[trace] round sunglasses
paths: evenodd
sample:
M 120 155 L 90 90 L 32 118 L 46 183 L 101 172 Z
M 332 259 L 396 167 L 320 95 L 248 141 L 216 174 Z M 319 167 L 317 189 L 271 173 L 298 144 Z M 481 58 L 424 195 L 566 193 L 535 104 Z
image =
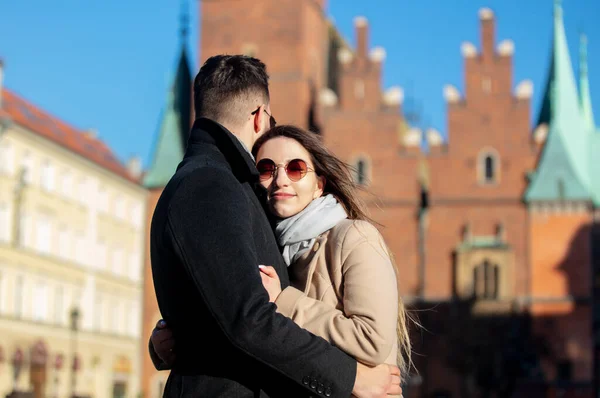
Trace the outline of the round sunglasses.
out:
M 304 160 L 300 159 L 294 159 L 289 161 L 285 164 L 277 164 L 271 159 L 266 158 L 261 160 L 257 163 L 257 167 L 260 181 L 264 181 L 273 177 L 277 169 L 281 167 L 285 170 L 286 174 L 291 181 L 296 182 L 300 180 L 309 172 L 313 172 L 314 170 L 308 166 Z

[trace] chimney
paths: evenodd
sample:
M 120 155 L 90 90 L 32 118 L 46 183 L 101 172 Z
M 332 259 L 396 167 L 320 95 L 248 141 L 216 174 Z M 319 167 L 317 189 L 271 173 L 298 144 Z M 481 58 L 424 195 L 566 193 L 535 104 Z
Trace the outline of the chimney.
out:
M 352 61 L 354 56 L 351 50 L 347 48 L 343 47 L 338 50 L 337 58 L 341 65 L 348 66 Z
M 519 100 L 529 100 L 532 98 L 533 92 L 533 82 L 530 80 L 524 80 L 519 83 L 515 89 L 515 94 L 514 92 L 515 97 Z
M 462 99 L 461 95 L 459 91 L 455 86 L 451 85 L 448 84 L 443 87 L 443 94 L 447 104 L 454 104 L 458 103 L 462 101 Z
M 534 128 L 533 137 L 534 144 L 536 149 L 541 149 L 544 145 L 546 141 L 548 134 L 549 130 L 549 126 L 547 124 L 543 123 Z
M 356 40 L 357 38 L 356 48 L 357 58 L 362 59 L 366 59 L 368 54 L 368 21 L 364 16 L 359 16 L 354 19 L 354 23 L 356 31 Z
M 444 153 L 446 149 L 445 143 L 443 138 L 440 132 L 434 128 L 430 128 L 425 131 L 425 137 L 429 151 L 430 155 L 439 155 Z
M 138 179 L 141 177 L 142 171 L 142 167 L 141 158 L 138 156 L 133 156 L 128 160 L 127 164 L 127 168 L 129 173 L 134 179 Z
M 383 63 L 385 59 L 387 54 L 385 48 L 379 46 L 372 49 L 369 54 L 369 59 L 373 62 L 379 64 Z
M 329 108 L 334 107 L 338 105 L 338 98 L 337 94 L 331 89 L 329 88 L 325 88 L 320 91 L 319 96 L 319 104 L 323 106 L 324 107 Z
M 479 16 L 481 24 L 481 52 L 484 60 L 492 60 L 494 56 L 495 50 L 495 18 L 494 13 L 491 9 L 487 8 L 483 8 L 479 10 Z
M 98 135 L 98 131 L 96 129 L 92 128 L 90 128 L 84 133 L 87 138 L 93 139 L 97 139 Z
M 461 45 L 461 53 L 464 58 L 473 58 L 477 56 L 477 50 L 475 46 L 472 43 L 468 42 L 463 42 Z
M 497 52 L 500 56 L 509 57 L 513 55 L 514 53 L 514 42 L 511 40 L 504 40 L 498 44 L 497 48 Z
M 401 146 L 403 150 L 403 155 L 412 156 L 418 156 L 421 152 L 421 148 L 422 138 L 423 134 L 421 129 L 415 128 L 411 128 L 404 132 L 402 139 Z
M 393 86 L 386 90 L 384 94 L 382 99 L 383 105 L 391 109 L 399 109 L 402 104 L 404 100 L 404 92 L 402 88 L 397 86 Z

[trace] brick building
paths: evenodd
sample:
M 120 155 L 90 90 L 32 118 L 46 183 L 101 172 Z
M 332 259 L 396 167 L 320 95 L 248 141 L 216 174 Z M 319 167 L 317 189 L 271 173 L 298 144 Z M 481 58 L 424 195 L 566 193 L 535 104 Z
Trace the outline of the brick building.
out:
M 436 130 L 421 131 L 408 125 L 402 115 L 403 92 L 398 86 L 382 90 L 381 75 L 386 50 L 370 47 L 368 20 L 355 18 L 355 46 L 348 45 L 324 15 L 325 0 L 262 0 L 251 2 L 201 1 L 200 62 L 217 53 L 243 53 L 257 56 L 267 64 L 271 78 L 272 109 L 279 122 L 296 124 L 321 134 L 325 143 L 339 156 L 356 168 L 356 177 L 369 191 L 364 195 L 397 261 L 401 293 L 414 308 L 437 308 L 419 316 L 429 331 L 419 336 L 417 364 L 421 375 L 412 378 L 405 396 L 418 397 L 470 396 L 475 389 L 491 391 L 506 380 L 521 380 L 513 389 L 528 392 L 557 387 L 589 394 L 594 366 L 592 354 L 592 266 L 598 267 L 598 242 L 591 244 L 600 207 L 600 161 L 591 154 L 600 152 L 600 135 L 592 117 L 584 39 L 579 63 L 580 81 L 578 89 L 567 47 L 560 2 L 555 3 L 553 47 L 543 105 L 536 124 L 530 126 L 532 83 L 526 80 L 513 86 L 513 43 L 509 40 L 495 42 L 495 14 L 487 8 L 479 11 L 481 34 L 479 50 L 473 43 L 463 43 L 465 85 L 463 94 L 454 86 L 443 87 L 448 109 L 447 140 Z M 155 202 L 182 155 L 189 121 L 190 75 L 184 50 L 157 141 L 154 161 L 145 179 L 150 190 L 149 218 Z M 146 270 L 145 338 L 158 318 L 148 262 Z M 145 355 L 144 397 L 156 397 L 166 374 L 157 376 Z M 485 353 L 496 359 L 489 370 L 511 368 L 513 363 L 524 368 L 516 374 L 497 373 L 492 379 L 481 372 L 488 365 L 476 361 Z

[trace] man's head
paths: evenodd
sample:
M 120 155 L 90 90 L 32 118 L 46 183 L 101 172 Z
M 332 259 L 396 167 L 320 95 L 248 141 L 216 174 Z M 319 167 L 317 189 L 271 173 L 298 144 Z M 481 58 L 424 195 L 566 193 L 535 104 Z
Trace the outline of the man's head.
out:
M 205 117 L 220 123 L 234 133 L 250 147 L 259 136 L 269 128 L 272 121 L 271 115 L 268 82 L 269 78 L 264 63 L 255 58 L 239 55 L 218 55 L 210 58 L 204 63 L 195 79 L 194 86 L 194 98 L 196 118 Z

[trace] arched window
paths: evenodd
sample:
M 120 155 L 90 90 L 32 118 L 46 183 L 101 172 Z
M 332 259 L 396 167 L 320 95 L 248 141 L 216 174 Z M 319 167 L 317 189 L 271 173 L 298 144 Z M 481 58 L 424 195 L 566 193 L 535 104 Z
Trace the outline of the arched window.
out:
M 481 286 L 481 275 L 480 277 L 481 271 L 480 266 L 476 266 L 473 270 L 473 297 L 478 297 L 480 296 Z
M 498 299 L 499 269 L 498 265 L 493 265 L 486 261 L 485 275 L 486 283 L 486 288 L 484 292 L 484 297 L 488 299 Z
M 360 185 L 366 185 L 368 182 L 368 171 L 369 173 L 368 166 L 369 168 L 368 163 L 364 158 L 359 158 L 355 163 L 355 182 Z
M 484 160 L 485 164 L 485 181 L 488 182 L 493 182 L 495 178 L 495 162 L 494 158 L 490 155 L 487 155 Z
M 499 266 L 493 264 L 486 259 L 484 262 L 476 266 L 473 271 L 473 294 L 475 298 L 484 299 L 497 299 L 499 295 L 499 282 L 500 278 L 499 271 Z
M 366 166 L 364 160 L 359 160 L 357 163 L 357 181 L 360 185 L 364 184 L 366 180 L 365 175 L 365 170 Z
M 499 180 L 500 168 L 500 164 L 499 157 L 495 150 L 483 150 L 479 156 L 477 170 L 480 183 L 485 184 L 496 184 Z

